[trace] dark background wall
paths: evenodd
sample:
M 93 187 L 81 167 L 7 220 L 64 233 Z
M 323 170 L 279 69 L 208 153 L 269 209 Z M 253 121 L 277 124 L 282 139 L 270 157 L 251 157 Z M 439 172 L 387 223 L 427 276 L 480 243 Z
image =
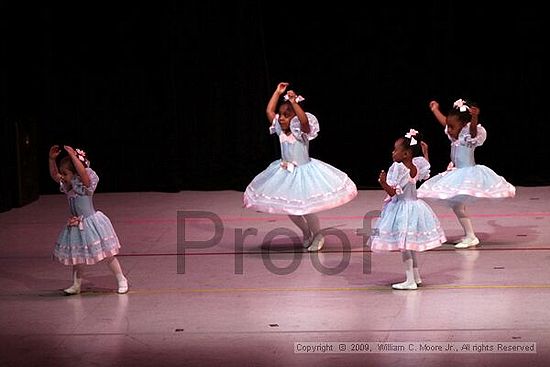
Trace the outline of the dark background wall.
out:
M 488 130 L 488 142 L 476 151 L 477 161 L 494 169 L 516 185 L 550 185 L 550 173 L 546 160 L 549 125 L 547 114 L 546 21 L 542 8 L 523 1 L 512 8 L 496 7 L 481 2 L 447 1 L 366 3 L 358 10 L 356 2 L 339 2 L 326 7 L 298 2 L 206 1 L 185 4 L 181 1 L 154 2 L 144 5 L 114 1 L 107 3 L 52 2 L 48 5 L 0 4 L 1 53 L 0 102 L 3 165 L 1 173 L 0 208 L 22 205 L 19 195 L 21 176 L 34 177 L 36 193 L 53 193 L 58 188 L 48 177 L 47 156 L 50 144 L 68 144 L 86 150 L 102 180 L 100 191 L 161 191 L 233 189 L 243 190 L 251 179 L 279 155 L 278 141 L 268 134 L 264 108 L 278 81 L 290 81 L 291 87 L 306 97 L 304 108 L 318 116 L 321 126 L 320 136 L 311 143 L 311 155 L 346 171 L 361 189 L 376 187 L 377 172 L 390 166 L 393 141 L 412 127 L 422 131 L 430 144 L 433 172 L 443 171 L 449 161 L 449 143 L 427 106 L 430 99 L 437 99 L 445 111 L 456 98 L 473 98 L 481 107 L 480 121 Z M 18 171 L 15 125 L 28 127 L 34 148 L 28 149 L 30 166 Z

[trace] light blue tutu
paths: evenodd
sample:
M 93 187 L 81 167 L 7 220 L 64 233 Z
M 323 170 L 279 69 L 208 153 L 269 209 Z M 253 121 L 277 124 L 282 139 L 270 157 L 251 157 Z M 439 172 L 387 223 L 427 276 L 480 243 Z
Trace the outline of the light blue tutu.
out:
M 255 177 L 245 190 L 243 197 L 244 206 L 261 212 L 292 215 L 302 215 L 321 211 L 342 205 L 352 200 L 357 194 L 356 184 L 343 172 L 327 163 L 309 157 L 309 140 L 314 139 L 319 131 L 319 125 L 314 115 L 306 113 L 310 126 L 310 132 L 306 134 L 301 131 L 299 119 L 295 116 L 290 122 L 291 134 L 287 135 L 281 130 L 277 114 L 270 129 L 271 133 L 278 134 L 281 146 L 282 159 L 274 161 L 263 171 Z
M 422 200 L 416 198 L 416 181 L 429 177 L 429 162 L 421 157 L 415 157 L 412 162 L 417 168 L 417 173 L 414 178 L 410 177 L 410 170 L 402 163 L 394 162 L 387 173 L 387 183 L 397 191 L 393 197 L 387 197 L 380 218 L 370 239 L 370 245 L 373 252 L 410 250 L 423 251 L 438 247 L 447 240 L 435 212 Z
M 74 176 L 69 190 L 65 185 L 61 185 L 61 191 L 67 195 L 72 222 L 64 227 L 59 236 L 54 249 L 54 257 L 65 265 L 88 264 L 94 264 L 107 257 L 114 256 L 119 252 L 120 246 L 119 240 L 108 217 L 103 213 L 94 209 L 92 198 L 99 179 L 96 173 L 91 168 L 86 168 L 91 182 L 89 187 L 85 187 L 82 183 L 79 176 Z
M 418 190 L 418 197 L 442 201 L 451 205 L 469 202 L 483 198 L 490 199 L 509 198 L 515 196 L 515 187 L 488 167 L 475 163 L 474 154 L 475 148 L 482 145 L 486 139 L 486 131 L 481 125 L 477 126 L 478 131 L 475 138 L 471 138 L 469 123 L 460 131 L 458 139 L 453 139 L 448 135 L 451 142 L 451 159 L 452 163 L 447 170 L 431 178 L 422 184 Z

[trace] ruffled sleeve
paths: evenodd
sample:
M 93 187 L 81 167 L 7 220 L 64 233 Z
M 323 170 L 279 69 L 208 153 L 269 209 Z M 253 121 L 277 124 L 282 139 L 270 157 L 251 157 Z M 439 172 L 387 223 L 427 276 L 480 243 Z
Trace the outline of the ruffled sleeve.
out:
M 269 129 L 270 133 L 271 134 L 275 134 L 280 135 L 282 131 L 279 121 L 279 114 L 276 114 Z
M 387 174 L 386 179 L 387 184 L 392 187 L 396 190 L 396 194 L 402 194 L 403 190 L 401 189 L 409 182 L 409 169 L 402 163 L 398 162 L 394 162 L 390 167 Z
M 88 187 L 84 186 L 79 176 L 75 176 L 72 181 L 72 189 L 79 195 L 92 195 L 96 189 L 99 179 L 96 173 L 90 168 L 86 168 L 86 170 L 90 179 L 90 184 Z
M 290 129 L 295 138 L 302 141 L 308 140 L 312 140 L 317 137 L 318 133 L 320 130 L 319 124 L 317 118 L 313 114 L 306 112 L 306 116 L 307 116 L 310 129 L 309 133 L 302 132 L 301 127 L 300 119 L 296 116 L 291 120 L 290 125 Z
M 480 124 L 477 125 L 477 133 L 476 137 L 471 137 L 470 132 L 470 123 L 468 123 L 463 129 L 462 131 L 465 132 L 461 140 L 469 146 L 471 147 L 475 147 L 483 145 L 487 137 L 487 133 L 484 127 Z
M 430 163 L 423 157 L 418 156 L 420 157 L 414 157 L 412 161 L 415 166 L 416 166 L 418 171 L 417 175 L 417 179 L 418 181 L 423 180 L 427 180 L 430 176 Z
M 61 192 L 67 194 L 70 190 L 69 191 L 63 181 L 61 181 L 59 182 L 60 186 L 59 188 Z

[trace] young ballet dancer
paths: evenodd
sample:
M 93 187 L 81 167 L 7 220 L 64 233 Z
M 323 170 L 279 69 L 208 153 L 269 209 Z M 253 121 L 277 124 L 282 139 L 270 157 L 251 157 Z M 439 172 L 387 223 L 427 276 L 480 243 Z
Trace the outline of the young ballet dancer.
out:
M 54 257 L 65 265 L 72 266 L 73 284 L 64 290 L 64 295 L 75 295 L 81 293 L 81 284 L 85 265 L 95 264 L 101 261 L 106 262 L 116 278 L 118 286 L 117 293 L 123 294 L 128 292 L 128 282 L 115 255 L 119 252 L 120 245 L 119 240 L 108 217 L 94 208 L 92 197 L 99 180 L 98 176 L 89 166 L 89 161 L 85 152 L 65 145 L 64 150 L 69 154 L 56 162 L 62 150 L 57 144 L 50 148 L 49 155 L 49 169 L 52 179 L 60 185 L 60 190 L 65 193 L 68 200 L 70 215 L 58 238 L 54 250 Z
M 270 132 L 278 135 L 281 149 L 281 158 L 273 162 L 253 179 L 246 189 L 243 198 L 244 206 L 262 212 L 288 215 L 292 222 L 299 227 L 303 235 L 303 246 L 309 251 L 318 251 L 323 248 L 325 240 L 320 227 L 320 222 L 316 213 L 342 205 L 352 200 L 357 194 L 356 184 L 343 172 L 328 164 L 309 156 L 309 142 L 319 134 L 319 124 L 317 118 L 312 114 L 303 110 L 299 103 L 305 99 L 291 90 L 286 91 L 289 83 L 281 82 L 277 86 L 267 105 L 266 114 L 271 125 Z M 276 111 L 280 98 L 284 93 L 284 99 Z
M 419 272 L 416 253 L 436 248 L 447 240 L 438 219 L 434 212 L 424 201 L 417 198 L 416 186 L 418 181 L 428 179 L 430 171 L 430 165 L 427 159 L 427 144 L 423 143 L 418 132 L 411 128 L 409 132 L 395 141 L 392 156 L 394 162 L 387 172 L 380 171 L 378 182 L 388 195 L 375 231 L 371 237 L 370 243 L 372 252 L 393 251 L 400 251 L 405 268 L 406 280 L 401 283 L 393 284 L 391 288 L 399 290 L 414 290 L 423 283 Z
M 454 246 L 459 249 L 477 246 L 480 242 L 474 232 L 471 220 L 466 211 L 466 204 L 480 198 L 491 199 L 515 197 L 515 187 L 509 183 L 487 166 L 476 164 L 474 157 L 474 150 L 485 142 L 487 135 L 485 128 L 478 121 L 480 110 L 478 106 L 462 99 L 455 101 L 447 116 L 441 112 L 437 101 L 431 101 L 429 105 L 432 112 L 439 123 L 444 127 L 444 131 L 451 142 L 451 162 L 447 170 L 431 178 L 423 183 L 418 190 L 418 197 L 429 199 L 439 199 L 452 208 L 464 231 L 464 237 Z

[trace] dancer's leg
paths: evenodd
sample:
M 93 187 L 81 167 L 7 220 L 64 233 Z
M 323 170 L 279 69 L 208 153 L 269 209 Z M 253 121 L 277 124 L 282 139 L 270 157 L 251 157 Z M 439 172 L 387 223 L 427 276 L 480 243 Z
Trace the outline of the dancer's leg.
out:
M 110 269 L 116 277 L 118 285 L 117 293 L 122 294 L 127 293 L 129 288 L 127 279 L 124 275 L 120 263 L 117 258 L 113 256 L 105 259 L 105 261 L 108 265 Z
M 475 235 L 473 228 L 471 220 L 466 213 L 466 209 L 464 204 L 455 204 L 452 208 L 460 223 L 465 233 L 465 237 L 461 241 L 455 245 L 455 248 L 465 248 L 478 245 L 479 241 Z
M 313 235 L 313 240 L 311 244 L 312 245 L 308 247 L 308 251 L 312 252 L 319 251 L 323 248 L 325 240 L 320 228 L 320 221 L 318 215 L 311 213 L 313 214 L 308 214 L 304 215 L 308 225 L 309 229 Z
M 302 231 L 303 237 L 303 247 L 308 248 L 313 240 L 313 235 L 310 230 L 307 222 L 304 216 L 299 215 L 289 215 L 289 219 Z
M 73 283 L 70 287 L 63 290 L 63 292 L 67 295 L 75 295 L 80 293 L 81 291 L 81 285 L 83 274 L 84 266 L 83 264 L 73 265 L 72 271 Z
M 419 273 L 416 250 L 411 252 L 413 263 L 413 272 L 415 283 L 419 286 L 423 285 L 422 284 L 422 280 L 421 277 Z
M 406 281 L 401 283 L 393 284 L 392 287 L 393 289 L 404 290 L 412 290 L 417 289 L 417 285 L 414 279 L 413 263 L 412 250 L 406 250 L 402 252 L 402 256 L 403 262 L 405 266 Z

